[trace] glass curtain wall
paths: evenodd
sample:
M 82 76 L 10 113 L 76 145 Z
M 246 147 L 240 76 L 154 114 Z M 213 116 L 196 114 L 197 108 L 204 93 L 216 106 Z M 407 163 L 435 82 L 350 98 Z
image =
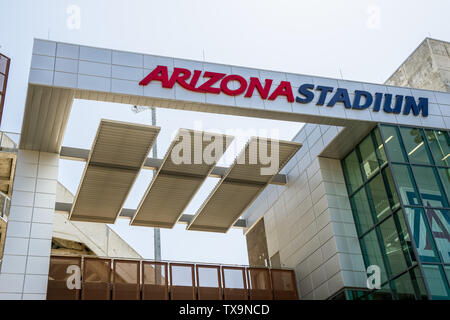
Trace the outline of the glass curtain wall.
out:
M 425 129 L 380 125 L 371 132 L 342 162 L 352 209 L 366 267 L 373 265 L 379 265 L 381 273 L 381 289 L 373 292 L 360 292 L 356 294 L 346 294 L 349 299 L 450 299 L 449 279 L 450 273 L 450 225 L 449 221 L 450 169 L 450 138 L 448 132 Z

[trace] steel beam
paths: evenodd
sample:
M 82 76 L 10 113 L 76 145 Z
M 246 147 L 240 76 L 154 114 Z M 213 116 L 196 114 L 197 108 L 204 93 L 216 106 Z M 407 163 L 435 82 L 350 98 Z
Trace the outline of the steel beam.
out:
M 55 211 L 61 212 L 65 212 L 70 213 L 72 207 L 72 203 L 59 202 L 55 202 Z M 123 208 L 120 213 L 119 217 L 122 218 L 126 218 L 131 219 L 134 215 L 136 211 L 135 209 L 131 209 Z M 194 216 L 195 215 L 189 214 L 183 214 L 179 220 L 178 223 L 189 224 L 192 220 Z M 240 219 L 232 226 L 235 228 L 245 228 L 247 227 L 247 223 L 245 219 Z
M 67 147 L 61 147 L 60 158 L 77 161 L 87 161 L 89 156 L 90 150 L 77 148 Z M 161 165 L 164 159 L 154 158 L 148 158 L 144 164 L 143 169 L 157 170 Z M 211 172 L 210 177 L 222 178 L 228 170 L 228 168 L 216 166 Z M 287 185 L 287 175 L 283 174 L 277 174 L 271 182 L 271 184 L 280 185 Z

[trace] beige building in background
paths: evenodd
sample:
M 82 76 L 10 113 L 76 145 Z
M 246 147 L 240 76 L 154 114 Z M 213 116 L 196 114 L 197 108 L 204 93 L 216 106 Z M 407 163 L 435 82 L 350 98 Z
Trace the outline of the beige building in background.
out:
M 447 92 L 450 92 L 450 43 L 429 38 L 426 38 L 419 46 L 393 74 L 384 84 L 391 85 Z
M 143 259 L 140 255 L 124 240 L 113 230 L 107 224 L 101 223 L 93 223 L 68 220 L 68 213 L 56 211 L 54 217 L 51 254 L 92 255 L 102 257 L 111 257 L 124 258 Z M 72 203 L 75 196 L 69 192 L 59 181 L 57 184 L 56 201 L 64 203 Z

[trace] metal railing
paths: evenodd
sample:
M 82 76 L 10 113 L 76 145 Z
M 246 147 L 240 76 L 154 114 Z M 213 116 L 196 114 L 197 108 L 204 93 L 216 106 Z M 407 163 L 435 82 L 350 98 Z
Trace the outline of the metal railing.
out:
M 1 218 L 6 221 L 8 220 L 9 213 L 10 209 L 10 205 L 11 201 L 9 196 L 0 191 L 0 218 Z
M 17 150 L 20 139 L 20 133 L 8 132 L 0 131 L 0 150 L 3 151 L 16 152 Z
M 10 198 L 2 192 L 0 190 L 0 268 L 1 268 L 3 257 L 5 241 L 6 234 L 7 222 L 9 214 L 10 206 Z
M 298 296 L 294 271 L 290 269 L 281 269 L 260 267 L 232 266 L 213 264 L 187 263 L 129 259 L 116 259 L 85 256 L 51 256 L 48 283 L 47 300 L 59 300 L 63 299 L 76 300 L 220 300 L 297 300 Z

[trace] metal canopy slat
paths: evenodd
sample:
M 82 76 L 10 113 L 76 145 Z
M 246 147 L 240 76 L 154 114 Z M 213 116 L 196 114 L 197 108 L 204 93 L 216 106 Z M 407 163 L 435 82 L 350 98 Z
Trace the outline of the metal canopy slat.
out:
M 160 127 L 106 120 L 102 120 L 100 124 L 74 202 L 69 216 L 70 220 L 110 223 L 114 223 L 120 213 L 127 196 L 146 160 L 150 150 L 154 143 L 160 131 Z
M 233 139 L 233 137 L 221 134 L 201 132 L 187 129 L 180 129 L 176 137 L 170 146 L 160 166 L 141 201 L 135 214 L 130 223 L 132 225 L 166 228 L 172 228 L 179 220 L 187 206 L 203 183 L 210 174 L 222 154 L 226 150 Z M 217 147 L 222 140 L 222 151 L 212 155 L 210 159 L 205 159 L 203 155 L 208 152 L 208 148 L 212 141 L 217 142 Z M 190 157 L 185 158 L 187 163 L 181 162 L 174 158 L 180 149 L 185 150 L 190 150 Z
M 188 230 L 206 231 L 215 232 L 227 232 L 257 197 L 279 172 L 297 151 L 301 148 L 302 144 L 295 142 L 283 141 L 254 137 L 253 136 L 228 171 L 218 183 L 200 208 L 195 216 L 188 226 Z M 270 158 L 272 154 L 272 146 L 278 145 L 279 163 L 277 170 L 271 174 L 262 174 L 261 169 L 269 167 L 265 160 L 261 160 L 261 155 L 268 155 Z M 262 150 L 262 142 L 266 142 L 266 149 Z M 277 152 L 276 147 L 273 151 Z
M 54 153 L 59 153 L 60 151 L 62 140 L 67 123 L 68 116 L 70 112 L 75 93 L 75 90 L 33 85 L 30 84 L 28 88 L 19 147 L 21 149 L 40 151 Z

